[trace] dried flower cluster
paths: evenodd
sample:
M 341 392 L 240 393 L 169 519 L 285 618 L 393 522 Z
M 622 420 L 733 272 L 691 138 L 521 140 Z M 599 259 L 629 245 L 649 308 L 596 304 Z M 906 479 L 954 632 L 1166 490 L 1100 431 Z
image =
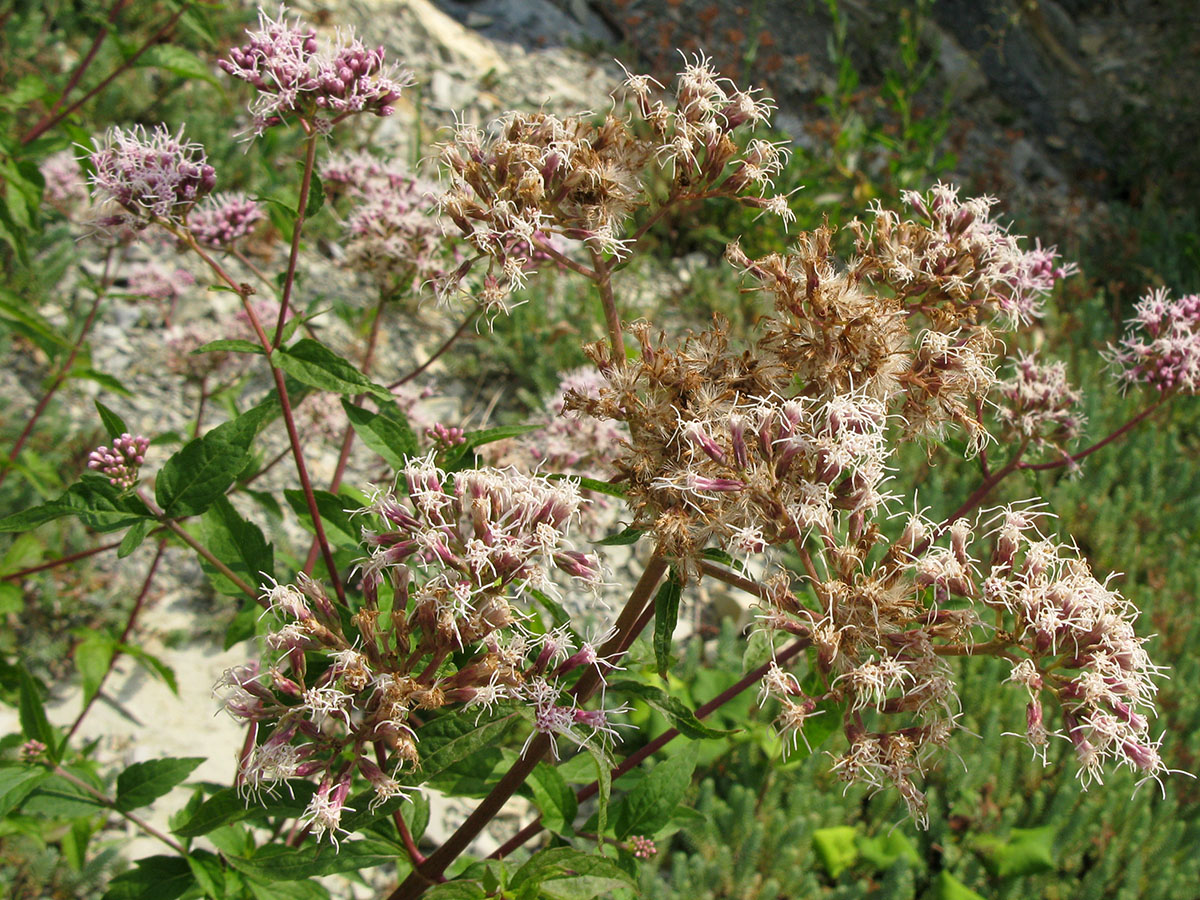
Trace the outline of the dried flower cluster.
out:
M 140 468 L 144 461 L 145 454 L 149 446 L 149 438 L 139 435 L 135 436 L 128 433 L 123 433 L 113 441 L 112 449 L 102 445 L 90 453 L 88 460 L 88 468 L 98 472 L 108 478 L 111 484 L 123 490 L 129 490 L 137 484 Z
M 598 125 L 583 115 L 562 118 L 544 113 L 511 113 L 487 137 L 472 125 L 462 124 L 453 139 L 442 147 L 441 159 L 451 187 L 440 197 L 441 210 L 480 257 L 488 260 L 488 272 L 476 299 L 489 311 L 507 310 L 511 292 L 523 285 L 536 251 L 561 259 L 552 238 L 582 242 L 592 253 L 625 256 L 634 240 L 623 235 L 632 212 L 664 200 L 652 196 L 653 173 L 664 168 L 674 176 L 670 200 L 706 196 L 742 196 L 743 201 L 789 217 L 784 198 L 763 198 L 787 157 L 780 145 L 748 137 L 750 130 L 768 118 L 771 105 L 718 76 L 706 58 L 699 57 L 679 74 L 674 107 L 654 99 L 656 83 L 646 76 L 630 76 L 625 87 L 633 102 L 626 117 L 611 113 Z M 452 278 L 443 285 L 444 291 L 457 286 Z M 465 263 L 456 274 L 460 277 L 468 271 Z
M 308 128 L 325 131 L 349 115 L 366 111 L 382 117 L 391 114 L 402 90 L 412 84 L 411 74 L 385 62 L 383 48 L 368 49 L 350 32 L 339 32 L 333 42 L 323 47 L 314 30 L 302 26 L 298 20 L 289 22 L 287 9 L 282 5 L 274 19 L 260 8 L 258 30 L 247 30 L 248 43 L 230 51 L 229 57 L 217 63 L 228 74 L 250 84 L 259 91 L 251 106 L 254 134 L 261 135 L 265 129 L 297 118 Z
M 566 628 L 536 635 L 522 626 L 522 605 L 542 590 L 557 592 L 548 570 L 557 567 L 574 586 L 592 590 L 601 578 L 598 558 L 569 548 L 565 534 L 583 502 L 574 482 L 521 475 L 511 470 L 483 469 L 458 472 L 452 482 L 430 456 L 412 461 L 403 473 L 405 498 L 379 491 L 370 507 L 359 511 L 381 530 L 363 529 L 370 555 L 360 561 L 364 604 L 352 618 L 352 636 L 320 584 L 302 576 L 296 585 L 270 585 L 263 594 L 283 622 L 267 638 L 268 646 L 288 660 L 288 673 L 272 665 L 261 679 L 257 666 L 229 671 L 221 684 L 228 712 L 255 723 L 275 722 L 273 734 L 243 761 L 241 781 L 247 791 L 269 789 L 286 778 L 322 774 L 322 784 L 308 812 L 317 834 L 337 832 L 351 773 L 338 768 L 341 755 L 350 749 L 362 774 L 374 785 L 378 804 L 402 794 L 400 767 L 419 765 L 419 725 L 413 714 L 430 715 L 446 707 L 477 708 L 476 714 L 510 715 L 510 706 L 524 705 L 535 732 L 581 743 L 615 734 L 609 710 L 580 708 L 569 692 L 567 676 L 592 666 L 603 674 L 608 667 L 592 642 L 577 643 Z M 391 776 L 365 753 L 372 741 L 382 741 L 390 751 Z M 326 656 L 331 664 L 310 675 L 307 652 Z
M 1137 303 L 1126 334 L 1117 346 L 1110 349 L 1110 355 L 1118 371 L 1118 379 L 1123 385 L 1148 384 L 1163 393 L 1173 392 L 1194 393 L 1200 388 L 1200 294 L 1191 294 L 1172 300 L 1166 289 L 1158 289 L 1149 293 Z

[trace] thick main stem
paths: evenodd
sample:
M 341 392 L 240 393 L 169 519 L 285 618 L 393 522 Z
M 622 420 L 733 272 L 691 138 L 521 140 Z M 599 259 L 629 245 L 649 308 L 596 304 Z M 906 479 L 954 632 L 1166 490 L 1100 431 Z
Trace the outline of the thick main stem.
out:
M 318 134 L 314 132 L 307 139 L 305 145 L 305 156 L 297 209 L 297 216 L 294 224 L 285 279 L 282 290 L 280 308 L 274 335 L 268 350 L 276 348 L 281 344 L 287 313 L 290 305 L 299 253 L 302 229 L 305 219 L 315 162 L 316 144 Z
M 428 887 L 442 879 L 447 868 L 489 823 L 547 753 L 552 745 L 547 734 L 537 734 L 524 752 L 456 831 L 397 887 L 387 900 L 411 900 L 420 896 Z M 667 561 L 656 554 L 648 563 L 616 622 L 613 636 L 597 654 L 602 659 L 627 647 L 636 636 L 631 633 L 648 601 L 652 602 L 653 593 L 667 568 Z M 574 689 L 576 700 L 582 704 L 599 688 L 600 674 L 593 666 L 581 676 Z
M 811 643 L 807 640 L 797 640 L 776 654 L 773 661 L 767 662 L 748 673 L 741 679 L 697 709 L 694 715 L 699 719 L 703 719 L 720 707 L 760 680 L 773 664 L 784 664 Z M 615 781 L 636 767 L 643 761 L 680 735 L 679 729 L 671 728 L 631 754 L 611 772 L 611 779 Z M 502 859 L 543 830 L 540 815 L 490 855 L 490 859 Z M 589 799 L 599 791 L 599 783 L 595 781 L 579 789 L 576 793 L 578 803 Z

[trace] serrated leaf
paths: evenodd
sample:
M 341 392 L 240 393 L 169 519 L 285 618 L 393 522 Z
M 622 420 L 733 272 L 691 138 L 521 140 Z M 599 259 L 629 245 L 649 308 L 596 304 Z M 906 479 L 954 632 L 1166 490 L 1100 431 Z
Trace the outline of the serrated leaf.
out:
M 204 513 L 231 486 L 247 460 L 247 451 L 243 447 L 214 438 L 211 434 L 189 442 L 167 461 L 159 472 L 155 481 L 155 494 L 158 505 L 168 517 L 179 518 Z
M 240 871 L 269 882 L 294 881 L 371 868 L 376 866 L 402 862 L 400 856 L 404 850 L 381 840 L 368 839 L 353 841 L 343 841 L 336 848 L 328 843 L 311 842 L 298 848 L 277 844 L 264 845 L 250 857 L 229 857 L 230 864 Z
M 814 830 L 812 840 L 813 846 L 822 865 L 831 878 L 836 878 L 858 859 L 857 834 L 855 828 L 847 825 Z
M 116 809 L 127 812 L 147 806 L 185 780 L 189 774 L 205 761 L 203 757 L 157 759 L 133 764 L 120 773 L 117 780 Z
M 659 763 L 618 803 L 613 806 L 612 827 L 617 839 L 624 839 L 633 834 L 653 834 L 668 822 L 690 786 L 692 773 L 696 765 L 698 748 L 696 744 L 689 744 L 684 750 Z
M 110 881 L 102 900 L 176 900 L 195 883 L 190 867 L 184 858 L 177 856 L 154 856 L 137 860 L 133 870 L 120 874 Z
M 133 553 L 144 541 L 149 531 L 153 520 L 147 519 L 139 519 L 129 528 L 119 545 L 117 555 L 119 559 L 124 559 Z
M 203 80 L 219 88 L 222 86 L 206 62 L 182 46 L 172 43 L 164 43 L 151 46 L 136 61 L 136 67 L 150 67 L 159 68 L 190 80 Z
M 712 728 L 703 724 L 683 701 L 654 686 L 631 680 L 609 682 L 608 690 L 617 693 L 631 694 L 640 698 L 664 715 L 683 736 L 693 740 L 723 738 L 738 733 L 737 730 L 727 730 Z
M 248 802 L 235 788 L 228 788 L 217 792 L 203 802 L 184 820 L 173 824 L 172 831 L 181 837 L 188 838 L 201 836 L 219 827 L 251 818 L 271 816 L 295 816 L 304 812 L 317 788 L 311 782 L 295 779 L 280 786 L 281 793 L 274 797 L 266 797 L 264 803 Z
M 419 782 L 433 779 L 458 762 L 486 748 L 493 747 L 517 719 L 507 704 L 497 704 L 489 713 L 479 719 L 479 724 L 470 716 L 444 715 L 422 726 L 418 735 L 422 749 L 422 769 L 411 774 Z
M 547 881 L 561 879 L 565 876 L 578 877 L 597 877 L 610 879 L 625 887 L 631 887 L 635 882 L 634 878 L 607 858 L 583 852 L 572 847 L 560 847 L 540 851 L 536 853 L 514 873 L 508 884 L 509 891 L 517 891 L 526 885 L 545 885 Z
M 347 501 L 340 496 L 327 491 L 314 490 L 314 497 L 328 540 L 335 546 L 352 549 L 359 549 L 361 530 L 353 521 L 345 510 Z M 311 533 L 315 533 L 307 502 L 302 490 L 294 489 L 284 489 L 285 498 L 304 526 Z
M 264 427 L 277 416 L 281 414 L 282 409 L 276 393 L 272 392 L 268 397 L 258 404 L 235 418 L 214 427 L 204 436 L 205 440 L 224 442 L 247 450 Z M 293 403 L 298 403 L 302 397 L 289 389 L 289 395 Z
M 251 586 L 260 584 L 264 573 L 271 574 L 274 570 L 273 547 L 266 542 L 260 527 L 242 517 L 223 494 L 215 499 L 211 506 L 195 524 L 192 530 L 209 551 L 244 581 Z M 200 558 L 199 562 L 217 590 L 226 595 L 241 596 L 242 590 L 204 558 Z
M 542 816 L 542 824 L 549 831 L 556 834 L 571 834 L 578 807 L 575 793 L 568 785 L 556 768 L 544 762 L 540 762 L 531 773 L 527 783 L 533 794 L 534 800 Z
M 414 456 L 418 450 L 417 439 L 406 419 L 383 413 L 374 413 L 343 399 L 342 403 L 350 423 L 358 435 L 369 448 L 381 456 L 390 467 L 396 470 L 403 469 L 409 457 Z
M 665 582 L 661 585 L 654 599 L 655 616 L 653 644 L 658 674 L 665 678 L 671 662 L 671 650 L 673 634 L 678 621 L 679 604 L 682 593 L 682 584 L 673 566 Z
M 103 425 L 110 439 L 114 440 L 123 434 L 128 433 L 128 429 L 123 419 L 117 414 L 98 400 L 94 400 L 94 404 L 100 416 Z
M 591 543 L 595 545 L 600 546 L 620 546 L 631 545 L 635 543 L 646 533 L 645 529 L 639 529 L 627 527 L 619 533 Z
M 193 876 L 206 897 L 224 900 L 226 883 L 225 867 L 220 857 L 210 852 L 203 850 L 192 850 L 187 859 Z
M 132 526 L 140 521 L 152 518 L 150 511 L 138 497 L 123 492 L 113 485 L 104 477 L 89 472 L 83 474 L 78 482 L 70 486 L 60 498 L 85 525 L 99 532 L 104 533 L 122 530 Z
M 422 895 L 425 900 L 484 900 L 488 895 L 484 888 L 474 881 L 450 881 L 445 883 L 436 885 L 430 888 Z
M 77 645 L 74 650 L 74 662 L 80 674 L 83 690 L 83 704 L 89 703 L 99 690 L 103 680 L 107 674 L 117 644 L 110 636 L 103 634 L 92 634 Z
M 392 394 L 385 388 L 375 384 L 350 363 L 319 342 L 311 339 L 303 339 L 288 347 L 281 348 L 272 355 L 272 361 L 287 374 L 304 384 L 323 390 L 341 394 L 369 393 L 388 401 L 392 400 Z
M 43 769 L 35 766 L 0 766 L 0 819 L 4 818 L 10 811 L 20 806 L 27 796 L 45 780 L 50 774 Z

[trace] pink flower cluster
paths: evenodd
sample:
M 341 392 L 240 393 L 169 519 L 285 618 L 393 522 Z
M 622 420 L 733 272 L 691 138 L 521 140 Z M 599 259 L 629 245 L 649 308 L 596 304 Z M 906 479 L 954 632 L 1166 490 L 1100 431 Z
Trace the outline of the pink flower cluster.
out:
M 1118 370 L 1117 379 L 1124 385 L 1147 384 L 1164 393 L 1175 391 L 1194 394 L 1200 387 L 1200 294 L 1191 294 L 1172 300 L 1167 290 L 1160 288 L 1149 293 L 1136 304 L 1134 317 L 1128 321 L 1128 329 L 1118 345 L 1110 348 L 1109 355 Z
M 1003 401 L 998 408 L 998 418 L 1022 437 L 1031 439 L 1038 447 L 1053 446 L 1065 453 L 1064 446 L 1078 435 L 1085 421 L 1078 408 L 1082 394 L 1067 382 L 1065 362 L 1060 361 L 1047 365 L 1039 363 L 1036 354 L 1019 353 L 1014 363 L 1012 377 L 996 384 Z
M 235 242 L 251 233 L 255 224 L 264 218 L 264 214 L 256 202 L 245 194 L 238 192 L 223 192 L 210 197 L 190 214 L 188 223 L 193 235 L 201 245 L 216 248 L 226 248 L 232 246 Z
M 266 128 L 285 123 L 293 115 L 309 126 L 324 130 L 348 115 L 367 111 L 379 116 L 391 115 L 402 90 L 412 84 L 411 75 L 385 63 L 383 48 L 367 49 L 351 32 L 339 33 L 331 46 L 322 47 L 314 30 L 302 26 L 298 20 L 289 23 L 285 6 L 274 19 L 260 9 L 258 30 L 247 30 L 248 43 L 230 51 L 229 57 L 217 63 L 227 73 L 254 86 L 259 94 L 250 107 L 255 134 L 261 135 Z
M 149 438 L 140 435 L 136 436 L 124 433 L 114 440 L 112 448 L 100 446 L 89 455 L 88 467 L 108 477 L 111 484 L 123 490 L 131 489 L 137 482 L 139 470 L 149 445 Z
M 86 183 L 80 172 L 79 162 L 69 148 L 48 156 L 39 167 L 45 183 L 42 203 L 69 217 L 88 203 L 89 197 Z
M 380 283 L 390 288 L 414 290 L 425 282 L 438 279 L 461 262 L 444 236 L 443 226 L 435 214 L 437 186 L 415 176 L 393 161 L 380 161 L 365 152 L 336 156 L 321 170 L 325 182 L 344 186 L 355 204 L 344 222 L 347 249 L 342 264 L 351 270 L 371 272 Z
M 101 139 L 92 139 L 95 149 L 90 158 L 94 172 L 91 179 L 93 194 L 98 206 L 114 203 L 125 211 L 101 216 L 95 223 L 102 227 L 123 226 L 142 227 L 155 219 L 170 223 L 179 223 L 196 202 L 213 190 L 216 182 L 215 170 L 209 165 L 203 148 L 197 143 L 184 140 L 182 130 L 173 136 L 163 124 L 150 131 L 139 125 L 126 130 L 113 126 Z

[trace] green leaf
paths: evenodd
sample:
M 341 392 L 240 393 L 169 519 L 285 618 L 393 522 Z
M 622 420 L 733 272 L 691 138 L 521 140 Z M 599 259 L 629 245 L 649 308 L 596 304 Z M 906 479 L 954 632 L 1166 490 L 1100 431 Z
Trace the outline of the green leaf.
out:
M 591 542 L 595 545 L 600 546 L 618 546 L 631 545 L 635 543 L 646 533 L 645 529 L 637 529 L 628 527 L 619 533 L 605 538 L 601 540 Z
M 354 523 L 345 509 L 348 500 L 327 491 L 314 490 L 314 497 L 328 540 L 336 546 L 358 550 L 360 544 L 361 528 Z M 287 501 L 306 529 L 315 534 L 308 506 L 303 491 L 296 489 L 286 489 L 284 493 Z
M 123 434 L 128 433 L 128 428 L 121 417 L 98 400 L 94 400 L 94 404 L 101 418 L 102 423 L 110 439 L 114 440 Z
M 108 671 L 116 646 L 114 639 L 106 634 L 93 633 L 74 648 L 74 662 L 80 674 L 83 688 L 83 704 L 89 703 L 99 690 L 102 682 Z
M 342 403 L 352 427 L 367 446 L 382 457 L 393 470 L 403 469 L 409 457 L 416 455 L 418 448 L 417 438 L 404 418 L 398 419 L 385 413 L 373 413 L 344 399 Z
M 148 805 L 184 781 L 190 773 L 205 761 L 204 757 L 166 758 L 137 763 L 128 767 L 118 776 L 116 800 L 116 807 L 119 811 L 128 812 Z
M 0 519 L 0 532 L 24 532 L 47 522 L 53 521 L 73 514 L 74 510 L 60 499 L 36 506 L 10 515 Z
M 992 835 L 980 835 L 975 838 L 972 847 L 982 858 L 985 865 L 992 874 L 998 877 L 1011 877 L 1035 874 L 1054 870 L 1056 866 L 1053 856 L 1053 850 L 1057 829 L 1053 824 L 1030 829 L 1013 828 L 1005 840 Z
M 737 733 L 737 730 L 727 730 L 712 728 L 703 724 L 683 701 L 669 694 L 660 688 L 631 680 L 621 680 L 609 683 L 608 690 L 617 693 L 631 694 L 640 698 L 664 715 L 683 736 L 693 740 L 724 738 Z
M 719 548 L 706 548 L 701 553 L 702 557 L 719 563 L 735 571 L 747 572 L 745 565 L 726 551 Z
M 156 856 L 136 860 L 134 870 L 118 875 L 110 881 L 102 900 L 174 900 L 194 885 L 195 881 L 187 860 L 178 856 Z
M 311 180 L 309 194 L 305 208 L 305 217 L 310 218 L 316 215 L 323 207 L 325 200 L 325 193 L 322 182 L 318 174 L 314 171 L 311 175 Z
M 309 339 L 303 339 L 288 347 L 279 349 L 272 356 L 272 361 L 286 373 L 302 383 L 318 389 L 340 394 L 352 394 L 369 393 L 388 401 L 393 399 L 391 393 L 385 388 L 375 384 L 350 363 L 319 342 Z
M 269 884 L 254 880 L 248 880 L 247 885 L 253 896 L 254 900 L 329 900 L 330 894 L 324 886 L 317 882 L 283 882 L 279 884 Z
M 45 546 L 41 539 L 31 534 L 22 534 L 15 538 L 0 560 L 0 575 L 6 575 L 36 565 L 42 561 L 45 555 Z
M 158 473 L 155 483 L 155 492 L 157 503 L 168 517 L 175 518 L 197 515 L 206 511 L 231 486 L 248 459 L 245 447 L 214 438 L 211 434 L 191 441 L 169 459 Z
M 206 62 L 182 46 L 172 43 L 164 43 L 151 46 L 136 61 L 136 67 L 150 67 L 159 68 L 189 80 L 203 80 L 219 88 L 221 85 Z
M 742 670 L 743 674 L 747 673 L 768 662 L 772 657 L 774 646 L 772 633 L 764 629 L 759 629 L 752 632 L 747 641 L 746 648 L 742 656 Z
M 103 477 L 90 472 L 82 474 L 80 481 L 70 486 L 60 498 L 85 525 L 101 533 L 123 530 L 152 517 L 146 505 L 136 496 L 122 492 Z
M 474 881 L 450 881 L 445 883 L 436 885 L 427 890 L 422 896 L 426 900 L 484 900 L 488 895 L 484 888 Z
M 857 847 L 861 857 L 877 869 L 883 871 L 891 868 L 899 858 L 903 857 L 914 865 L 919 865 L 922 860 L 916 848 L 905 833 L 895 830 L 872 837 L 858 836 Z
M 682 592 L 682 584 L 673 566 L 667 579 L 659 589 L 654 599 L 655 609 L 655 622 L 653 638 L 653 644 L 658 674 L 665 678 L 670 667 L 672 638 L 678 619 L 679 605 Z
M 544 762 L 540 762 L 531 773 L 527 783 L 532 791 L 535 803 L 542 815 L 542 824 L 549 831 L 556 834 L 571 834 L 578 807 L 575 793 L 568 785 L 556 768 Z
M 622 484 L 608 482 L 586 477 L 575 477 L 581 488 L 587 490 L 622 499 L 626 499 L 628 495 L 628 487 Z M 553 474 L 548 477 L 555 480 L 569 476 L 557 474 Z
M 592 757 L 597 773 L 597 783 L 598 787 L 596 816 L 597 824 L 596 833 L 603 835 L 606 831 L 609 808 L 611 798 L 612 778 L 612 772 L 615 767 L 615 763 L 610 754 L 603 748 L 594 746 L 593 742 L 584 743 L 584 748 Z
M 20 806 L 27 796 L 49 776 L 48 772 L 38 766 L 0 766 L 0 819 L 4 818 L 10 811 Z
M 458 762 L 484 749 L 495 746 L 501 737 L 512 725 L 516 718 L 507 704 L 497 704 L 491 711 L 480 718 L 479 725 L 471 716 L 444 715 L 423 725 L 418 733 L 422 751 L 422 768 L 411 776 L 417 779 L 416 783 L 432 779 Z
M 686 746 L 684 750 L 659 763 L 613 808 L 612 823 L 613 831 L 617 838 L 623 839 L 633 834 L 654 834 L 668 822 L 690 786 L 692 773 L 696 765 L 698 746 L 694 743 Z
M 205 896 L 219 900 L 224 900 L 226 893 L 226 884 L 225 867 L 220 857 L 210 852 L 203 850 L 193 850 L 187 858 L 192 873 Z
M 560 847 L 536 852 L 511 878 L 507 889 L 516 892 L 526 885 L 540 886 L 544 893 L 548 882 L 584 877 L 609 879 L 617 883 L 617 887 L 632 887 L 635 883 L 634 878 L 607 858 L 583 852 L 572 847 Z M 558 885 L 557 890 L 564 890 L 564 885 Z M 588 893 L 588 897 L 597 895 Z
M 251 818 L 260 818 L 270 816 L 295 816 L 303 813 L 316 790 L 312 783 L 301 780 L 292 780 L 282 787 L 282 791 L 278 796 L 266 798 L 266 804 L 248 803 L 233 787 L 219 791 L 199 805 L 187 818 L 175 824 L 172 831 L 181 837 L 188 838 L 201 836 L 221 826 Z
M 46 717 L 39 687 L 22 662 L 17 665 L 19 684 L 19 699 L 18 708 L 21 727 L 26 738 L 38 740 L 48 748 L 47 753 L 52 760 L 57 761 L 59 757 L 56 734 Z
M 813 831 L 813 846 L 822 865 L 831 878 L 836 878 L 858 859 L 858 849 L 856 841 L 857 832 L 852 826 L 837 826 Z
M 149 518 L 136 520 L 126 533 L 119 546 L 117 555 L 120 560 L 130 556 L 144 541 L 153 522 Z
M 336 848 L 328 843 L 311 842 L 299 848 L 276 844 L 264 845 L 250 857 L 229 856 L 229 863 L 240 871 L 268 882 L 293 881 L 370 868 L 377 866 L 400 862 L 401 848 L 381 840 L 344 841 Z
M 220 424 L 206 433 L 203 439 L 231 444 L 247 451 L 256 437 L 268 423 L 281 413 L 282 409 L 276 393 L 272 392 L 265 400 L 235 418 Z M 300 397 L 292 393 L 289 387 L 289 395 L 293 403 L 299 403 Z
M 237 339 L 219 339 L 207 343 L 191 351 L 191 355 L 213 352 L 229 352 L 246 353 L 262 355 L 264 351 L 261 345 L 247 340 Z
M 31 307 L 30 303 L 19 298 L 15 294 L 0 288 L 0 319 L 6 320 L 11 328 L 33 342 L 44 352 L 52 358 L 62 350 L 70 347 L 70 342 L 59 335 L 48 322 Z
M 986 900 L 981 895 L 969 889 L 949 872 L 943 869 L 939 873 L 932 886 L 930 894 L 930 900 Z
M 266 541 L 260 528 L 240 515 L 224 495 L 218 497 L 195 524 L 194 533 L 213 555 L 250 586 L 262 583 L 263 573 L 270 575 L 274 570 L 273 548 Z M 199 562 L 217 590 L 228 595 L 241 596 L 244 592 L 203 557 Z
M 178 685 L 174 671 L 156 656 L 135 645 L 119 644 L 118 650 L 131 658 L 149 672 L 163 681 L 172 693 L 178 696 Z
M 80 366 L 72 369 L 70 377 L 84 379 L 92 381 L 113 392 L 123 396 L 130 397 L 134 396 L 133 392 L 125 387 L 123 383 L 111 375 L 87 366 Z

